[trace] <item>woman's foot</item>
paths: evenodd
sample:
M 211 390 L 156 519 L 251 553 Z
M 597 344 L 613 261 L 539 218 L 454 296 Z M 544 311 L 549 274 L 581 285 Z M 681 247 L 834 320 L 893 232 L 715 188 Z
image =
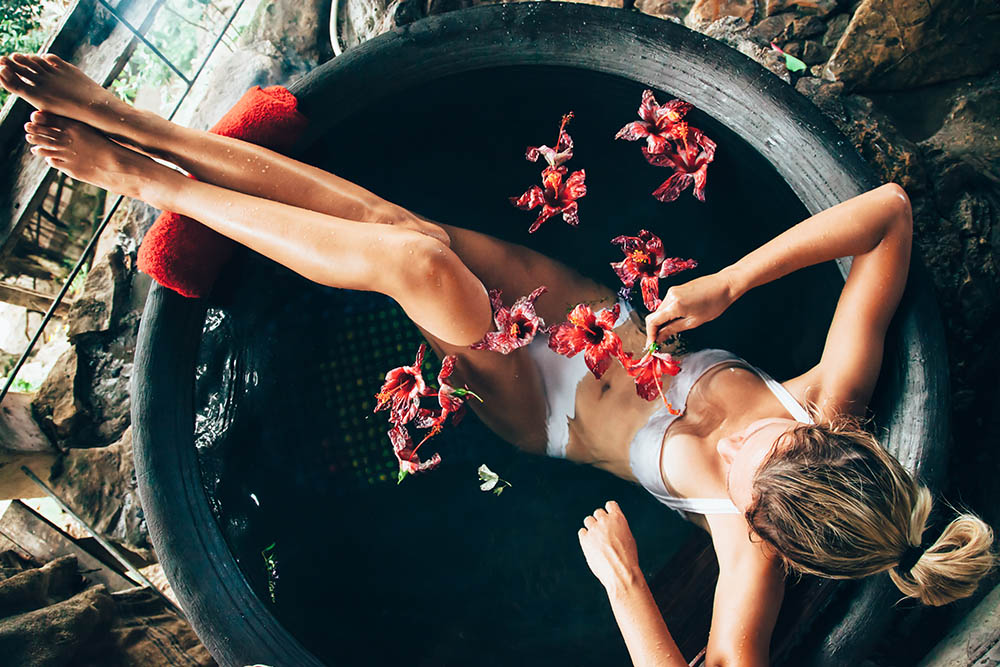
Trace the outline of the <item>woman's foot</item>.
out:
M 99 85 L 76 67 L 53 54 L 38 55 L 17 53 L 7 57 L 0 57 L 0 84 L 9 92 L 23 98 L 39 110 L 85 123 L 115 139 L 154 154 L 156 149 L 146 144 L 146 139 L 154 135 L 148 130 L 151 124 L 167 122 L 152 114 L 140 112 Z
M 31 152 L 35 155 L 44 158 L 48 164 L 73 178 L 125 196 L 150 201 L 148 191 L 150 184 L 163 183 L 172 178 L 184 178 L 181 174 L 110 140 L 92 128 L 80 122 L 45 112 L 34 112 L 32 116 L 32 122 L 26 124 L 26 141 L 32 145 Z

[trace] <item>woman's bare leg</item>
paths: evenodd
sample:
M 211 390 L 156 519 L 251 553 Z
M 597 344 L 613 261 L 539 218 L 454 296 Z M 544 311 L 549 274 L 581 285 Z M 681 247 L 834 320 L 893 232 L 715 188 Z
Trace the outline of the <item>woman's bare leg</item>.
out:
M 254 144 L 180 126 L 153 113 L 135 109 L 98 85 L 77 68 L 53 55 L 15 54 L 9 58 L 0 58 L 0 82 L 9 92 L 22 96 L 39 110 L 85 123 L 120 142 L 177 165 L 200 180 L 231 190 L 354 221 L 391 224 L 427 234 L 447 244 L 450 240 L 440 227 L 340 177 Z M 32 134 L 48 122 L 46 116 L 36 112 L 25 129 Z
M 323 284 L 350 289 L 378 291 L 395 299 L 414 322 L 447 343 L 464 346 L 477 342 L 490 327 L 491 309 L 483 285 L 453 251 L 436 239 L 415 231 L 394 226 L 368 225 L 224 189 L 192 179 L 107 139 L 87 125 L 69 119 L 51 118 L 51 124 L 39 127 L 39 134 L 31 135 L 32 152 L 73 178 L 197 219 L 205 225 L 314 281 Z

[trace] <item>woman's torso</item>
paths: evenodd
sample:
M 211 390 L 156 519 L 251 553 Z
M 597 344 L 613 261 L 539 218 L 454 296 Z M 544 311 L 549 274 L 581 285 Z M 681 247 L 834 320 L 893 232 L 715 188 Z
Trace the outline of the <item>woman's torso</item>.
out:
M 728 498 L 722 461 L 715 448 L 720 439 L 760 419 L 772 417 L 790 417 L 789 412 L 759 374 L 743 365 L 736 357 L 731 361 L 722 361 L 690 380 L 694 382 L 686 396 L 686 404 L 673 406 L 682 413 L 671 419 L 660 437 L 658 433 L 659 473 L 668 494 L 680 498 Z M 646 425 L 652 415 L 663 408 L 662 400 L 646 401 L 636 394 L 634 380 L 616 363 L 599 381 L 588 373 L 577 387 L 575 416 L 571 419 L 565 457 L 577 462 L 592 464 L 631 481 L 638 481 L 630 459 L 630 450 L 637 432 Z M 616 329 L 627 349 L 641 349 L 646 339 L 635 318 Z M 684 369 L 685 357 L 680 356 L 680 365 Z

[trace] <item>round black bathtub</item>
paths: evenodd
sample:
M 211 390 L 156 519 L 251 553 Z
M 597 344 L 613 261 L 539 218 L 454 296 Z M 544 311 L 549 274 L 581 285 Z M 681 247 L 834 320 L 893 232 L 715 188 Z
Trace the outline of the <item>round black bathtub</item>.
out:
M 602 597 L 575 547 L 575 522 L 609 496 L 624 502 L 651 576 L 661 574 L 680 543 L 699 538 L 640 492 L 601 473 L 499 447 L 475 419 L 436 444 L 448 466 L 395 487 L 381 420 L 343 406 L 360 404 L 377 389 L 379 372 L 408 361 L 418 340 L 385 299 L 315 286 L 247 252 L 232 262 L 211 300 L 194 301 L 154 286 L 146 305 L 136 356 L 132 401 L 137 477 L 150 532 L 169 580 L 201 639 L 223 665 L 391 664 L 406 659 L 414 664 L 525 663 L 613 664 L 625 655 Z M 302 157 L 426 215 L 538 248 L 597 279 L 608 279 L 609 238 L 647 227 L 664 236 L 672 253 L 700 258 L 703 271 L 714 270 L 801 219 L 877 184 L 849 144 L 805 98 L 738 52 L 674 24 L 630 12 L 556 3 L 483 6 L 428 19 L 355 48 L 318 69 L 291 87 L 312 123 L 297 152 Z M 926 279 L 916 266 L 888 340 L 874 411 L 890 450 L 931 484 L 938 478 L 947 431 L 947 373 L 940 326 Z M 784 378 L 815 362 L 847 263 L 814 268 L 749 295 L 719 321 L 692 336 L 693 344 L 726 346 Z M 686 193 L 676 202 L 660 205 L 647 195 L 668 175 L 641 164 L 637 146 L 610 140 L 618 127 L 631 120 L 644 87 L 694 103 L 690 120 L 720 144 L 703 205 Z M 886 577 L 844 585 L 818 584 L 798 609 L 808 610 L 809 623 L 786 623 L 777 657 L 790 663 L 849 664 L 862 655 L 883 624 L 896 595 Z M 570 129 L 578 146 L 574 167 L 586 167 L 591 191 L 581 203 L 581 226 L 572 230 L 555 218 L 529 239 L 525 231 L 533 215 L 514 210 L 505 200 L 534 182 L 539 168 L 522 160 L 523 146 L 552 141 L 562 112 L 577 113 Z M 477 491 L 473 470 L 487 460 L 516 486 L 499 498 Z M 268 589 L 267 557 L 279 563 L 276 596 Z

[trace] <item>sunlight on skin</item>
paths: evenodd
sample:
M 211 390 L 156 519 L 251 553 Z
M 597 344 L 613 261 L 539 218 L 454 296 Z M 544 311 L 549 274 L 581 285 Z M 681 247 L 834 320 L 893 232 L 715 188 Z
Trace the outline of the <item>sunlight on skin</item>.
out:
M 766 418 L 751 423 L 741 431 L 728 435 L 718 441 L 717 450 L 726 465 L 727 488 L 732 501 L 741 512 L 745 512 L 751 502 L 753 481 L 757 471 L 763 461 L 772 451 L 780 437 L 799 424 L 795 420 L 784 418 Z

